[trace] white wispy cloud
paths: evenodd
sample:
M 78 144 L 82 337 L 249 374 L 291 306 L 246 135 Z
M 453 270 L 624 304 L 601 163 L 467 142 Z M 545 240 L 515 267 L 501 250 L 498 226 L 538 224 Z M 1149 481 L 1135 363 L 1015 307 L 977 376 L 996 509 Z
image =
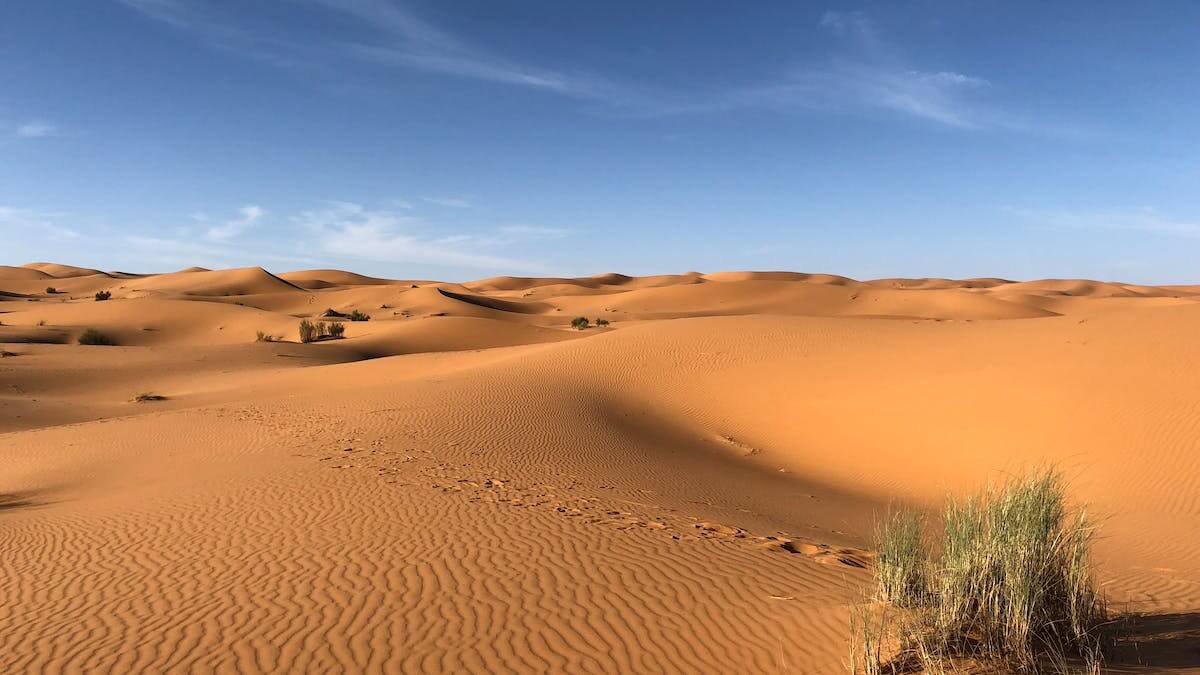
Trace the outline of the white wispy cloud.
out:
M 985 78 L 948 68 L 917 69 L 884 36 L 865 12 L 825 12 L 815 26 L 835 39 L 834 51 L 826 61 L 798 64 L 756 82 L 710 89 L 701 83 L 682 82 L 675 86 L 651 86 L 624 78 L 613 78 L 521 63 L 471 43 L 422 19 L 399 2 L 386 0 L 302 0 L 302 4 L 357 23 L 363 32 L 354 42 L 320 35 L 296 36 L 274 26 L 249 24 L 209 0 L 120 0 L 123 4 L 180 29 L 196 33 L 214 45 L 286 67 L 300 67 L 344 78 L 346 60 L 533 89 L 592 103 L 595 112 L 630 117 L 653 117 L 709 113 L 738 108 L 890 113 L 959 129 L 997 128 L 1023 132 L 1039 131 L 1038 126 L 987 104 L 984 95 L 990 84 Z
M 366 31 L 362 41 L 301 40 L 267 27 L 240 25 L 228 14 L 223 15 L 205 0 L 118 0 L 123 4 L 159 21 L 198 34 L 216 46 L 283 66 L 324 69 L 323 61 L 331 58 L 350 59 L 523 87 L 582 98 L 600 98 L 601 83 L 591 78 L 518 63 L 463 41 L 422 20 L 397 3 L 384 0 L 304 0 L 305 4 L 358 22 Z
M 51 137 L 59 134 L 59 130 L 57 126 L 48 122 L 40 120 L 33 120 L 18 126 L 15 130 L 15 135 L 20 138 L 29 139 Z
M 60 220 L 66 216 L 60 212 L 43 211 L 0 205 L 0 228 L 9 230 L 9 236 L 25 239 L 42 237 L 54 241 L 69 241 L 78 239 L 83 235 L 75 229 L 61 225 Z
M 499 229 L 501 234 L 518 239 L 539 240 L 543 240 L 562 239 L 569 235 L 570 231 L 564 228 L 550 227 L 522 224 L 503 225 Z
M 420 199 L 425 202 L 439 206 L 454 208 L 470 208 L 472 204 L 468 197 L 421 197 Z
M 220 225 L 208 229 L 206 236 L 211 240 L 224 241 L 237 237 L 256 224 L 267 214 L 266 210 L 257 205 L 249 204 L 238 208 L 238 217 L 227 221 Z
M 1005 206 L 1004 211 L 1030 224 L 1049 227 L 1089 230 L 1117 230 L 1136 231 L 1190 238 L 1200 238 L 1200 221 L 1169 218 L 1149 207 L 1099 210 L 1071 210 L 1031 209 Z
M 451 266 L 476 269 L 488 269 L 538 272 L 546 269 L 541 264 L 500 255 L 487 251 L 487 242 L 472 234 L 422 235 L 419 230 L 426 228 L 421 220 L 395 211 L 374 209 L 353 202 L 330 202 L 324 208 L 302 212 L 291 219 L 295 224 L 311 233 L 315 237 L 317 249 L 326 254 L 344 258 L 399 263 Z
M 912 67 L 901 53 L 882 38 L 879 30 L 866 13 L 828 11 L 823 14 L 818 25 L 839 41 L 836 52 L 826 64 L 797 66 L 777 83 L 744 91 L 741 95 L 749 100 L 757 99 L 767 104 L 838 110 L 888 111 L 962 129 L 971 129 L 997 125 L 1002 116 L 972 98 L 973 93 L 990 85 L 986 79 L 950 70 L 926 71 Z

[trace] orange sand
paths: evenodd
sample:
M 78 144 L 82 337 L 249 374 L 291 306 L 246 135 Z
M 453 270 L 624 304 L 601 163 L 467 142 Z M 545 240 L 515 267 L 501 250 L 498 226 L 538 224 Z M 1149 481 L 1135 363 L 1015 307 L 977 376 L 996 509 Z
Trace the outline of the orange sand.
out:
M 971 490 L 1008 473 L 1053 462 L 1071 478 L 1073 494 L 1106 517 L 1097 560 L 1107 593 L 1118 609 L 1194 615 L 1200 600 L 1200 286 L 1149 287 L 1078 280 L 894 279 L 863 282 L 830 275 L 737 272 L 633 278 L 614 274 L 580 279 L 493 278 L 465 284 L 383 280 L 330 269 L 272 275 L 258 268 L 140 276 L 43 263 L 0 270 L 0 393 L 0 671 L 227 672 L 841 672 L 848 647 L 847 610 L 869 579 L 871 519 L 898 499 L 932 507 L 949 491 Z M 296 324 L 327 309 L 364 311 L 372 320 L 347 324 L 347 339 L 298 345 Z M 80 346 L 75 339 L 89 326 L 115 338 L 121 347 Z M 1142 659 L 1165 666 L 1200 664 L 1150 645 Z M 608 328 L 570 329 L 579 315 L 610 320 Z M 132 402 L 143 391 L 167 396 L 166 401 Z M 256 329 L 290 342 L 254 342 Z

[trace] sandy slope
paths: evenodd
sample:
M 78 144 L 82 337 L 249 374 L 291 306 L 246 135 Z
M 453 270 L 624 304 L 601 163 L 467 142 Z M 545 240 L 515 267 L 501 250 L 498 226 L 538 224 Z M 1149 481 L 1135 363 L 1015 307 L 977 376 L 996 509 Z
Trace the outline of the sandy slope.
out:
M 29 296 L 0 298 L 0 403 L 0 670 L 31 671 L 839 672 L 846 652 L 846 608 L 867 581 L 872 517 L 898 499 L 922 505 L 1023 468 L 1054 461 L 1072 478 L 1074 493 L 1107 517 L 1099 562 L 1109 595 L 1121 606 L 1170 617 L 1175 635 L 1147 638 L 1141 659 L 1175 671 L 1200 664 L 1185 646 L 1200 624 L 1200 391 L 1197 387 L 1200 296 L 1193 287 L 1156 288 L 1083 281 L 878 280 L 774 272 L 554 279 L 497 278 L 464 284 L 382 280 L 329 269 L 272 275 L 259 268 L 120 276 L 44 264 L 0 269 L 0 291 Z M 317 317 L 327 309 L 367 312 L 370 322 L 348 323 L 347 340 L 295 344 L 299 317 Z M 73 344 L 89 326 L 117 338 L 116 348 Z M 577 315 L 611 320 L 609 328 L 574 331 L 567 324 Z M 166 395 L 166 401 L 133 403 L 141 391 Z M 255 343 L 256 329 L 291 342 Z M 112 290 L 113 300 L 94 302 L 94 290 Z

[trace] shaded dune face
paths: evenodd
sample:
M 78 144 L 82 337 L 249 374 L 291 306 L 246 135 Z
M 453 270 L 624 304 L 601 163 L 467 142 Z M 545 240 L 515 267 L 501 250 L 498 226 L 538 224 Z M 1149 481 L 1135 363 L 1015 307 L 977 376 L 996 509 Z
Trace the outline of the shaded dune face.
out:
M 960 493 L 1033 467 L 1055 464 L 1102 522 L 1097 571 L 1113 604 L 1156 616 L 1139 656 L 1149 663 L 1192 665 L 1172 637 L 1198 630 L 1200 606 L 1200 350 L 1200 286 L 1157 287 L 1083 280 L 893 279 L 861 281 L 830 274 L 759 272 L 566 278 L 499 277 L 464 283 L 375 278 L 335 269 L 272 273 L 260 268 L 133 274 L 40 263 L 0 269 L 0 592 L 17 611 L 0 612 L 0 671 L 387 672 L 843 672 L 848 637 L 846 611 L 869 583 L 874 518 L 899 503 L 934 509 L 947 492 Z M 299 321 L 328 321 L 327 313 L 369 317 L 344 323 L 345 337 L 300 343 Z M 77 344 L 88 328 L 110 338 L 115 347 Z

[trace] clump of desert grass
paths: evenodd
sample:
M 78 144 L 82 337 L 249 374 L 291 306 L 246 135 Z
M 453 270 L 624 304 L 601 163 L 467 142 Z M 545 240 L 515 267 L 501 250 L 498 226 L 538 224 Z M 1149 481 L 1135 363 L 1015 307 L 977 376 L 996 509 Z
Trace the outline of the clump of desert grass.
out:
M 94 296 L 95 301 L 108 301 L 111 297 L 111 291 L 101 291 L 95 293 Z
M 87 328 L 79 337 L 77 342 L 81 345 L 104 346 L 114 346 L 118 343 L 114 339 L 108 336 L 96 329 L 92 328 Z
M 161 395 L 149 392 L 143 392 L 134 397 L 133 402 L 139 403 L 163 401 L 167 400 L 166 396 Z
M 607 327 L 610 323 L 607 319 L 601 318 L 597 318 L 595 321 L 595 325 L 598 327 Z
M 1097 528 L 1084 509 L 1072 509 L 1067 506 L 1064 483 L 1059 473 L 1048 469 L 965 498 L 950 498 L 944 507 L 940 531 L 935 531 L 921 514 L 905 511 L 892 512 L 876 529 L 878 557 L 875 572 L 875 607 L 856 607 L 851 616 L 852 643 L 851 670 L 856 673 L 955 672 L 965 662 L 1003 672 L 1098 672 L 1102 664 L 1107 609 L 1090 570 L 1090 555 Z
M 256 335 L 255 342 L 275 342 L 281 340 L 281 336 L 272 335 L 261 330 L 256 330 Z
M 345 327 L 344 323 L 339 321 L 328 322 L 324 321 L 313 322 L 306 319 L 301 321 L 299 328 L 300 339 L 302 343 L 307 343 L 327 339 L 339 339 L 344 337 Z
M 590 327 L 590 321 L 585 317 L 575 317 L 571 322 L 571 326 L 577 330 L 582 330 L 586 329 Z

